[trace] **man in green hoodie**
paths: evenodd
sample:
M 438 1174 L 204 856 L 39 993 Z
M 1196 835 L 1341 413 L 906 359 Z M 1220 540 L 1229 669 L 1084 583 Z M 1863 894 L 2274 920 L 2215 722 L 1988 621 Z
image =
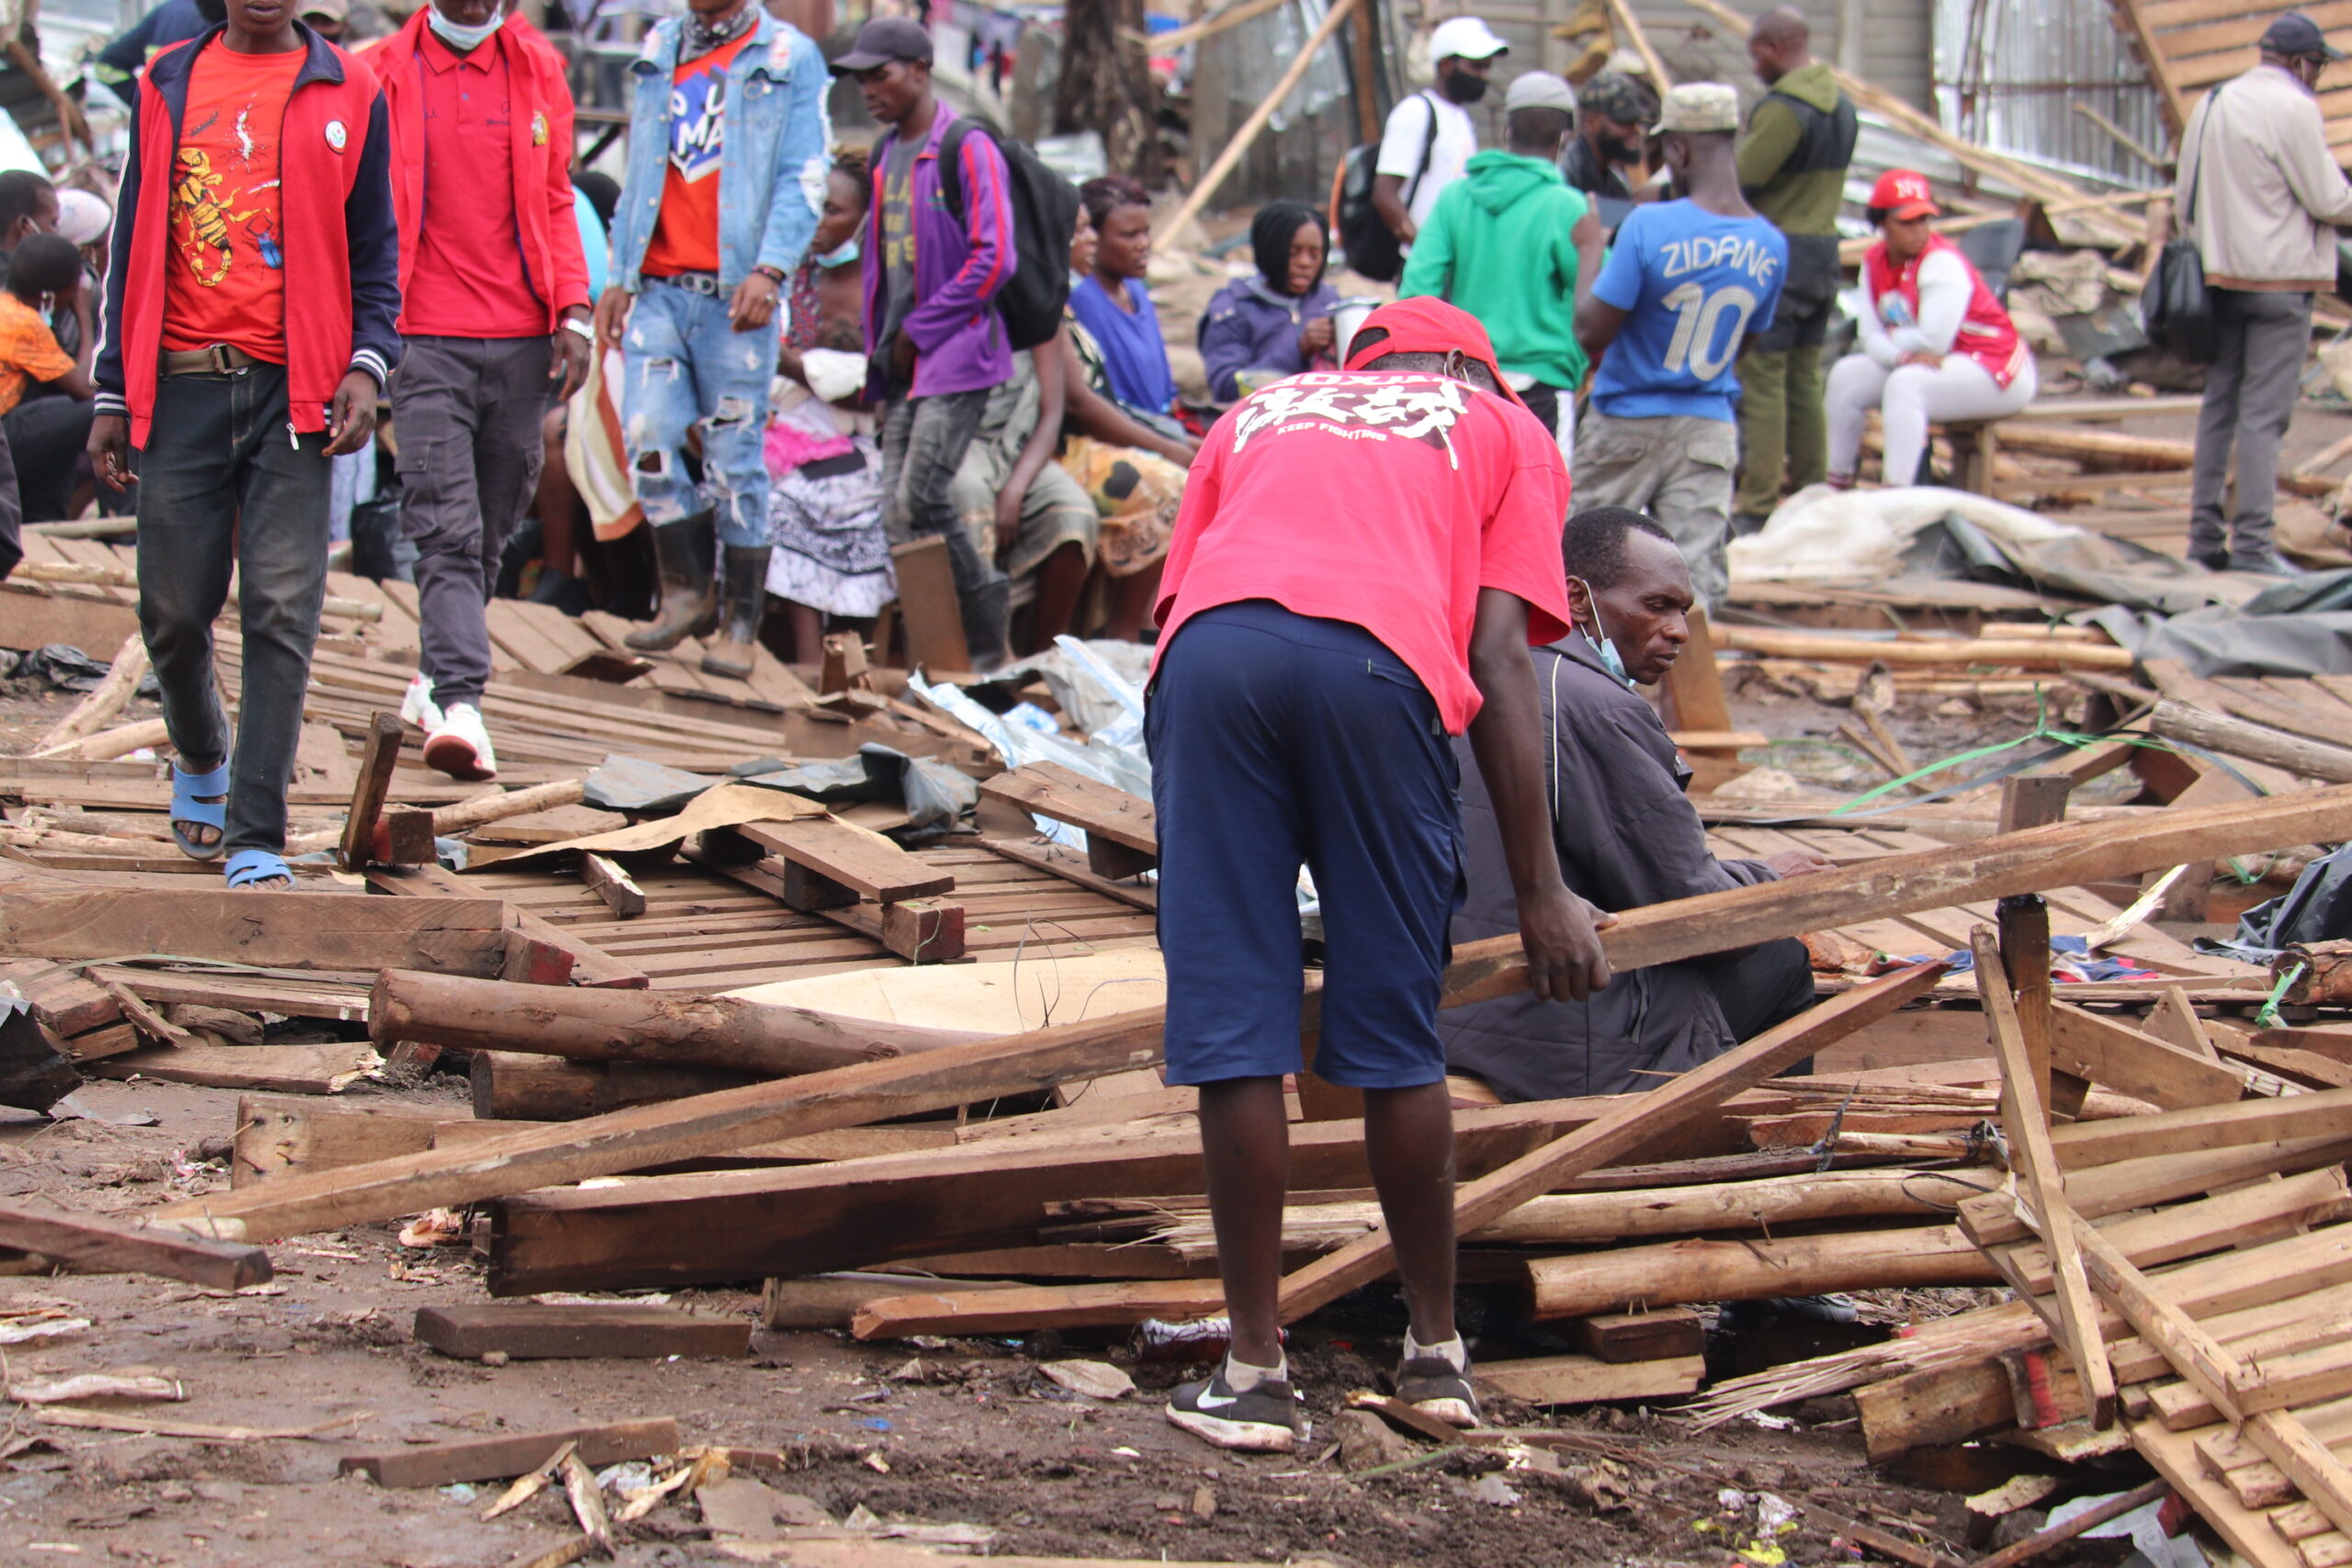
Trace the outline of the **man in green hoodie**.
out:
M 1802 13 L 1785 6 L 1767 12 L 1752 28 L 1747 45 L 1755 73 L 1769 90 L 1752 110 L 1736 157 L 1743 195 L 1787 237 L 1791 261 L 1778 314 L 1741 363 L 1740 428 L 1743 468 L 1733 517 L 1735 534 L 1758 529 L 1779 502 L 1784 473 L 1792 491 L 1821 481 L 1826 475 L 1826 437 L 1821 354 L 1840 279 L 1836 220 L 1857 135 L 1856 113 L 1827 64 L 1811 60 L 1808 25 Z
M 1557 161 L 1573 122 L 1576 100 L 1568 83 L 1555 74 L 1532 71 L 1513 79 L 1505 99 L 1507 147 L 1478 152 L 1468 161 L 1464 177 L 1447 186 L 1416 240 L 1399 285 L 1399 297 L 1438 297 L 1476 316 L 1490 334 L 1498 364 L 1526 406 L 1553 430 L 1566 459 L 1572 460 L 1574 396 L 1589 362 L 1574 333 L 1575 306 L 1600 267 L 1603 241 L 1601 227 L 1586 197 L 1566 185 Z

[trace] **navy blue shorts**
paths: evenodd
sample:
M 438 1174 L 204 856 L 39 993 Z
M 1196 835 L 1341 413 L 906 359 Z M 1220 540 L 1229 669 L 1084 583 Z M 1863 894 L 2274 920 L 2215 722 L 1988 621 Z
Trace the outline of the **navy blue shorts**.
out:
M 1313 1069 L 1330 1083 L 1363 1089 L 1409 1088 L 1442 1081 L 1446 1063 L 1435 1023 L 1452 916 L 1464 898 L 1457 761 L 1431 696 L 1406 665 L 1366 630 L 1349 623 L 1304 617 L 1262 599 L 1213 608 L 1187 620 L 1159 660 L 1146 718 L 1159 848 L 1159 933 L 1167 972 L 1166 1081 L 1178 1085 L 1287 1074 L 1301 1066 L 1301 931 L 1295 890 L 1301 863 L 1311 869 L 1321 903 L 1326 944 L 1320 1034 Z

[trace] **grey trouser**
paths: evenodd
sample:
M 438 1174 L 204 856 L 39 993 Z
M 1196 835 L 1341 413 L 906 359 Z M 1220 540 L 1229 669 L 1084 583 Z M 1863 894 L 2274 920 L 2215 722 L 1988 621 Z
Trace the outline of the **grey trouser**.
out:
M 2215 289 L 2211 290 L 2218 327 L 2216 357 L 2207 369 L 2195 445 L 2189 547 L 2203 554 L 2224 547 L 2223 500 L 2235 445 L 2235 508 L 2227 527 L 2229 547 L 2249 553 L 2270 546 L 2278 452 L 2297 401 L 2310 338 L 2312 301 L 2309 293 Z
M 1722 605 L 1729 584 L 1725 553 L 1737 441 L 1736 424 L 1690 414 L 1633 419 L 1617 418 L 1590 408 L 1577 427 L 1572 482 L 1572 509 L 1577 511 L 1606 505 L 1624 506 L 1646 513 L 1667 530 L 1682 552 L 1699 598 L 1709 609 Z
M 483 339 L 424 336 L 408 338 L 390 391 L 402 530 L 421 552 L 415 569 L 421 626 L 420 671 L 432 682 L 434 700 L 444 707 L 460 702 L 478 705 L 492 668 L 485 611 L 506 542 L 536 491 L 543 454 L 542 421 L 550 393 L 548 337 Z
M 284 367 L 259 364 L 225 374 L 169 375 L 159 381 L 149 435 L 137 464 L 139 613 L 172 745 L 189 772 L 210 767 L 229 750 L 229 731 L 214 683 L 212 625 L 226 600 L 232 568 L 237 575 L 242 636 L 242 692 L 224 835 L 225 851 L 284 849 L 286 808 L 325 583 L 331 468 L 322 432 L 290 439 Z
M 976 436 L 989 399 L 990 388 L 960 392 L 901 398 L 888 405 L 881 431 L 885 531 L 893 545 L 933 535 L 945 537 L 969 651 L 978 661 L 1001 651 L 1005 638 L 1008 580 L 975 545 L 952 493 L 953 482 Z

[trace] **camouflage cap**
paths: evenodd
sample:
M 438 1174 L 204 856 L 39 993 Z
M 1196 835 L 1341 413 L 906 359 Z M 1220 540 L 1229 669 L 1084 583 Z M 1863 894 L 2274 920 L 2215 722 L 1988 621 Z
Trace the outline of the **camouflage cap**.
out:
M 1675 85 L 1667 92 L 1657 131 L 1695 133 L 1735 132 L 1738 128 L 1738 100 L 1734 87 L 1714 83 L 1692 83 Z
M 1657 118 L 1657 101 L 1651 93 L 1630 76 L 1613 70 L 1602 70 L 1586 80 L 1577 94 L 1578 109 L 1625 124 L 1648 125 Z

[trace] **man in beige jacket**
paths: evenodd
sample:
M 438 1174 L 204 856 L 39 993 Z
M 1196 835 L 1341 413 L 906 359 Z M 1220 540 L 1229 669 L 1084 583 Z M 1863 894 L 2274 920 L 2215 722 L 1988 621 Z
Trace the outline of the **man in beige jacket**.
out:
M 2337 276 L 2335 224 L 2352 224 L 2352 186 L 2332 154 L 2313 87 L 2327 64 L 2346 58 L 2308 17 L 2292 12 L 2274 19 L 2260 39 L 2260 64 L 2210 92 L 2192 113 L 2184 136 L 2175 207 L 2197 242 L 2218 323 L 2218 355 L 2207 370 L 2195 451 L 2188 556 L 2209 569 L 2292 575 L 2271 543 L 2278 454 L 2296 401 L 2308 348 L 2314 291 L 2334 289 Z M 2223 500 L 2233 444 L 2236 451 L 2236 500 L 2225 529 Z

